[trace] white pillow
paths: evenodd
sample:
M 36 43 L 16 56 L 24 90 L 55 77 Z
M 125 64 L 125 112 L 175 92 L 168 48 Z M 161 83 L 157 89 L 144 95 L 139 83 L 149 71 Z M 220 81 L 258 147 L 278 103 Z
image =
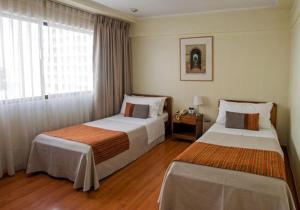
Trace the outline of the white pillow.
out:
M 159 110 L 158 115 L 162 115 L 164 111 L 164 109 L 165 101 L 167 97 L 152 97 L 142 96 L 138 96 L 132 95 L 135 97 L 139 97 L 146 98 L 150 100 L 154 100 L 155 101 L 160 100 Z
M 231 102 L 223 100 L 220 100 L 219 113 L 216 122 L 221 124 L 225 124 L 226 118 L 226 111 L 242 113 L 249 113 L 247 114 L 259 113 L 259 124 L 260 128 L 271 128 L 272 126 L 270 119 L 270 113 L 273 106 L 273 102 L 265 103 L 257 103 L 259 104 L 251 103 L 245 103 Z
M 140 104 L 145 105 L 149 105 L 149 117 L 156 117 L 158 116 L 161 102 L 161 99 L 156 99 L 148 97 L 132 96 L 124 95 L 124 97 L 120 113 L 125 115 L 126 103 Z

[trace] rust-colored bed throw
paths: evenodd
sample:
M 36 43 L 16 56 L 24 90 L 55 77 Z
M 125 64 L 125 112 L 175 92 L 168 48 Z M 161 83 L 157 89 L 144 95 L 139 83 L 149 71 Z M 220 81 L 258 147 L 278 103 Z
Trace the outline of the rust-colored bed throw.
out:
M 119 131 L 115 131 L 99 128 L 88 126 L 81 124 L 82 125 L 77 125 L 57 130 L 44 133 L 49 136 L 58 137 L 64 139 L 78 142 L 90 145 L 93 151 L 95 162 L 97 164 L 101 162 L 111 158 L 120 153 L 128 149 L 129 149 L 129 140 L 128 135 L 124 132 Z
M 284 180 L 286 180 L 284 161 L 280 154 L 276 152 L 270 151 L 251 149 L 230 147 L 204 143 L 199 142 L 195 142 L 189 147 L 185 151 L 175 158 L 175 161 L 179 161 L 202 165 L 207 166 L 224 169 L 234 170 L 266 176 L 277 178 Z

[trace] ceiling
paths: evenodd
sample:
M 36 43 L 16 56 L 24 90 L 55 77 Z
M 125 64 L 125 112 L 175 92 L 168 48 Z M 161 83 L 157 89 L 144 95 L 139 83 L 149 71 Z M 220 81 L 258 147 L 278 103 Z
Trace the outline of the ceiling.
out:
M 175 15 L 195 13 L 214 11 L 232 10 L 247 9 L 264 8 L 277 7 L 277 0 L 92 0 L 101 4 L 128 14 L 132 14 L 137 17 L 147 17 L 160 16 Z M 130 8 L 135 8 L 139 11 L 133 14 L 130 10 Z

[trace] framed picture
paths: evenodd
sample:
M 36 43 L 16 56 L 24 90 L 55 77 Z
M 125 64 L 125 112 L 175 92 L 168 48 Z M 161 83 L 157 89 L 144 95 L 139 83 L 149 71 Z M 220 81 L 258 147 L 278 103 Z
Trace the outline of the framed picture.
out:
M 213 36 L 206 36 L 208 37 L 180 38 L 180 81 L 213 81 Z

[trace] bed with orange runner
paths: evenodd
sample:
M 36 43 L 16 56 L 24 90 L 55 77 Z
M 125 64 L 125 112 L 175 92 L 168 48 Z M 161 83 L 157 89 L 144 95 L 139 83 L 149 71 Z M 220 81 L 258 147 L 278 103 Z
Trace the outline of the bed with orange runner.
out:
M 144 119 L 125 117 L 121 114 L 107 118 L 86 123 L 43 133 L 37 136 L 33 141 L 26 172 L 30 174 L 37 172 L 45 172 L 54 177 L 70 179 L 74 183 L 72 187 L 86 191 L 99 188 L 99 180 L 108 176 L 135 160 L 165 139 L 165 123 L 168 119 L 168 114 L 166 113 L 157 117 Z
M 96 165 L 119 154 L 129 149 L 129 140 L 128 136 L 126 132 L 110 130 L 106 129 L 89 126 L 82 124 L 68 127 L 61 129 L 43 133 L 46 135 L 59 138 L 82 143 L 91 146 L 93 153 L 94 158 Z
M 170 165 L 165 175 L 159 198 L 160 209 L 165 210 L 169 209 L 176 210 L 187 209 L 191 210 L 195 209 L 219 210 L 219 209 L 242 210 L 280 210 L 284 209 L 289 210 L 294 210 L 295 208 L 292 196 L 286 180 L 284 165 L 284 157 L 274 128 L 251 131 L 239 129 L 231 129 L 227 128 L 223 125 L 216 123 L 198 140 L 177 157 L 174 160 Z
M 205 143 L 201 142 L 196 142 L 193 144 L 177 157 L 173 161 L 177 161 L 212 167 L 216 168 L 232 170 L 255 174 L 265 176 L 281 179 L 286 181 L 285 167 L 283 158 L 279 152 L 254 149 L 243 148 L 223 146 L 212 144 Z

